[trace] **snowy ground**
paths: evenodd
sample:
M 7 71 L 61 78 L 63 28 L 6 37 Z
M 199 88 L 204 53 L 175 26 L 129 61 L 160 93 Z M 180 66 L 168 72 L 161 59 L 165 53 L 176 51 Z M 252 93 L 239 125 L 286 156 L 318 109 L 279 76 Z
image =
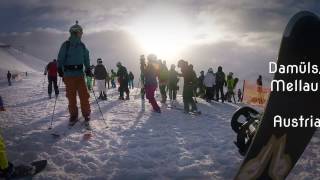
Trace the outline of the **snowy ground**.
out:
M 113 89 L 108 92 L 109 100 L 99 102 L 106 121 L 102 121 L 98 107 L 92 96 L 91 98 L 93 138 L 88 141 L 83 140 L 84 129 L 79 122 L 71 130 L 67 128 L 68 119 L 67 106 L 64 89 L 61 82 L 61 94 L 58 98 L 52 131 L 47 129 L 49 128 L 54 101 L 47 98 L 46 87 L 43 86 L 43 76 L 32 74 L 22 81 L 14 83 L 10 88 L 4 83 L 0 83 L 0 94 L 3 98 L 7 111 L 0 113 L 0 124 L 3 136 L 6 141 L 9 159 L 15 163 L 26 163 L 38 159 L 48 159 L 49 164 L 45 171 L 34 178 L 37 179 L 162 179 L 232 179 L 240 165 L 242 159 L 233 143 L 236 136 L 230 126 L 230 119 L 237 106 L 228 104 L 217 103 L 209 104 L 200 100 L 198 105 L 203 114 L 199 116 L 184 115 L 180 110 L 162 108 L 162 114 L 153 113 L 150 106 L 146 101 L 145 105 L 139 98 L 138 89 L 134 89 L 131 93 L 131 101 L 119 101 L 117 92 Z M 318 145 L 320 141 L 318 133 L 288 179 L 317 179 L 320 174 L 319 169 L 320 155 Z M 59 138 L 55 138 L 50 134 L 54 132 L 63 135 Z M 178 107 L 182 107 L 180 96 Z M 105 123 L 109 126 L 106 130 Z

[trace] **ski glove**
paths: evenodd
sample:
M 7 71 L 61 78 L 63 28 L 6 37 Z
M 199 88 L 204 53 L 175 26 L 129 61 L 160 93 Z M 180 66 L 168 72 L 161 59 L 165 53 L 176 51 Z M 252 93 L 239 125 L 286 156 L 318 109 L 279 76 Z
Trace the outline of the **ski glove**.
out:
M 61 77 L 65 76 L 64 75 L 62 68 L 58 68 L 58 75 Z

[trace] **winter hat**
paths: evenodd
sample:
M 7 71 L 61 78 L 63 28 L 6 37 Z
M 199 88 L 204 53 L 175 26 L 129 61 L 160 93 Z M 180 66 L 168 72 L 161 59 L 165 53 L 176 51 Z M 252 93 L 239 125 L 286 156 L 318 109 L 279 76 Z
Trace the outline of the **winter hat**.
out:
M 100 58 L 98 58 L 97 61 L 98 64 L 102 64 L 102 59 Z
M 208 72 L 213 72 L 213 70 L 214 69 L 210 68 L 209 67 Z
M 72 33 L 79 33 L 77 32 L 83 33 L 83 30 L 81 26 L 79 24 L 78 26 L 78 21 L 76 21 L 76 24 L 70 27 L 69 32 Z
M 121 62 L 117 62 L 116 66 L 118 67 L 121 66 Z

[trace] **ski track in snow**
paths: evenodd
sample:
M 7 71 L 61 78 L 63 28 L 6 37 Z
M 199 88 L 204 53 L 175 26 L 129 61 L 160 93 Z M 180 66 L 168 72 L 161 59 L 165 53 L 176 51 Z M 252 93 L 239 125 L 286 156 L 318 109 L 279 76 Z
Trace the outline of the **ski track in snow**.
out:
M 108 91 L 108 101 L 98 101 L 105 118 L 103 122 L 97 105 L 91 92 L 91 100 L 93 137 L 88 141 L 82 139 L 85 131 L 81 122 L 69 130 L 67 126 L 68 120 L 67 101 L 62 83 L 60 88 L 60 95 L 57 101 L 53 125 L 53 129 L 49 130 L 50 122 L 55 98 L 49 100 L 47 96 L 47 87 L 43 83 L 43 76 L 33 74 L 19 82 L 15 82 L 10 88 L 1 83 L 0 94 L 3 98 L 7 111 L 0 113 L 2 134 L 6 142 L 9 159 L 15 164 L 26 163 L 38 159 L 48 159 L 48 167 L 34 179 L 155 179 L 233 179 L 243 158 L 238 152 L 233 142 L 237 136 L 230 128 L 230 119 L 237 106 L 228 104 L 216 103 L 209 104 L 199 99 L 198 107 L 203 113 L 199 116 L 187 115 L 176 109 L 170 109 L 163 105 L 161 114 L 152 112 L 149 103 L 140 100 L 139 89 L 131 90 L 131 101 L 118 101 L 118 93 L 114 89 Z M 317 179 L 319 174 L 317 165 L 320 161 L 317 145 L 320 141 L 318 132 L 288 179 Z M 178 106 L 182 108 L 182 100 L 179 95 Z M 54 137 L 50 133 L 56 133 L 62 136 L 58 138 Z M 110 127 L 105 129 L 106 123 Z

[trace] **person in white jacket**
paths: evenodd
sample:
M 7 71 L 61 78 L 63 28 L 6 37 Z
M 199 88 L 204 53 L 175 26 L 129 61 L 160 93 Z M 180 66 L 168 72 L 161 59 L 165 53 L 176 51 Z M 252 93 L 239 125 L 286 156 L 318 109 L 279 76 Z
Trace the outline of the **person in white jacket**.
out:
M 204 78 L 203 83 L 206 89 L 206 98 L 207 102 L 211 102 L 211 101 L 213 98 L 214 94 L 214 90 L 216 82 L 216 77 L 214 73 L 213 74 L 213 69 L 211 68 L 209 68 L 207 73 Z

